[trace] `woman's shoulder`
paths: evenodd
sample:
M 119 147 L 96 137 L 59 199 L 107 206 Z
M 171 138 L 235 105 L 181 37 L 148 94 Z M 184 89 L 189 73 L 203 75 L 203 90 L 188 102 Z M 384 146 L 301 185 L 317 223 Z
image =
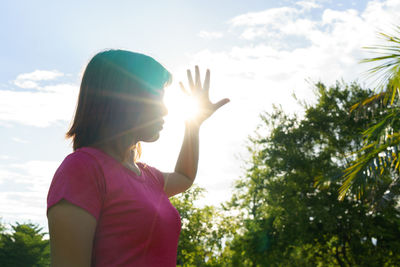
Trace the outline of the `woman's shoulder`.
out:
M 94 160 L 93 156 L 92 156 L 81 149 L 78 149 L 73 152 L 67 155 L 64 159 L 62 164 L 69 164 L 86 163 L 84 164 L 92 163 Z
M 88 153 L 86 149 L 78 149 L 66 156 L 60 165 L 58 169 L 58 171 L 70 171 L 68 170 L 78 171 L 82 169 L 88 170 L 93 169 L 97 169 L 99 168 L 99 164 L 95 156 L 89 153 Z
M 56 171 L 53 177 L 52 184 L 62 183 L 72 183 L 78 185 L 82 184 L 99 183 L 104 188 L 104 175 L 103 168 L 92 155 L 88 154 L 81 150 L 75 150 L 75 151 L 66 156 Z

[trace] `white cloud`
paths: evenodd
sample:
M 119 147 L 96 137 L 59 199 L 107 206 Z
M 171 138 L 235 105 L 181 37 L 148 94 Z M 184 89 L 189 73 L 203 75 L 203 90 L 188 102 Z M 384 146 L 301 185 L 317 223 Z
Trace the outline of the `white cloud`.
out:
M 46 127 L 58 121 L 68 121 L 72 118 L 78 94 L 78 88 L 76 85 L 66 84 L 59 84 L 57 85 L 47 86 L 43 87 L 41 91 L 37 92 L 12 91 L 4 90 L 0 90 L 0 121 L 12 123 L 20 123 L 26 125 L 41 127 Z
M 193 61 L 210 62 L 228 76 L 237 76 L 248 77 L 252 79 L 261 78 L 269 78 L 265 80 L 258 79 L 259 82 L 266 83 L 273 81 L 286 83 L 288 79 L 281 80 L 282 77 L 291 77 L 291 81 L 298 73 L 302 79 L 309 77 L 316 79 L 322 79 L 328 82 L 332 82 L 343 77 L 356 79 L 363 67 L 357 62 L 367 54 L 360 47 L 376 43 L 376 28 L 384 27 L 397 21 L 400 8 L 400 2 L 390 0 L 385 2 L 371 1 L 362 13 L 352 9 L 341 11 L 329 9 L 322 10 L 321 19 L 313 19 L 309 16 L 305 16 L 306 11 L 290 7 L 284 7 L 269 9 L 264 11 L 249 13 L 235 17 L 230 22 L 234 30 L 239 31 L 239 35 L 249 40 L 249 44 L 242 46 L 233 46 L 230 51 L 212 52 L 208 50 L 201 51 L 193 56 Z M 312 7 L 320 6 L 313 1 L 296 3 L 304 5 L 309 2 Z M 271 36 L 277 37 L 274 41 L 266 40 Z M 301 39 L 293 39 L 295 35 Z
M 3 160 L 8 160 L 12 158 L 13 157 L 7 156 L 9 155 L 0 154 L 0 159 Z
M 258 38 L 269 39 L 276 38 L 280 38 L 282 35 L 287 34 L 301 35 L 302 33 L 307 32 L 315 27 L 315 22 L 308 19 L 304 16 L 312 9 L 318 8 L 322 7 L 314 1 L 300 1 L 295 3 L 299 8 L 295 6 L 291 7 L 286 6 L 286 7 L 273 8 L 258 12 L 252 12 L 234 17 L 228 22 L 234 30 L 237 29 L 242 29 L 241 38 L 248 40 L 254 40 Z
M 31 221 L 35 223 L 39 223 L 43 226 L 47 226 L 46 217 L 46 203 L 47 193 L 53 176 L 60 162 L 46 161 L 30 161 L 16 164 L 0 165 L 0 183 L 1 187 L 0 202 L 0 215 L 7 219 L 6 223 L 25 222 Z
M 291 18 L 300 12 L 299 10 L 293 7 L 281 7 L 277 8 L 273 8 L 258 12 L 251 12 L 237 16 L 228 22 L 234 26 L 248 26 L 267 25 L 271 24 L 278 25 L 284 22 L 287 18 Z
M 14 82 L 15 85 L 22 88 L 35 88 L 39 85 L 35 82 L 41 81 L 44 81 L 53 80 L 59 77 L 65 76 L 64 75 L 64 74 L 56 70 L 49 71 L 47 70 L 35 70 L 34 72 L 28 73 L 19 74 Z
M 299 1 L 295 3 L 297 5 L 301 7 L 306 10 L 314 9 L 319 8 L 323 7 L 322 6 L 321 4 L 315 3 L 318 1 L 314 0 L 307 0 L 303 1 Z
M 200 31 L 198 35 L 200 38 L 209 39 L 218 39 L 223 37 L 223 33 L 219 32 L 202 31 Z
M 29 177 L 34 177 L 40 180 L 44 179 L 46 183 L 47 183 L 49 175 L 50 176 L 52 177 L 54 173 L 56 168 L 56 167 L 60 164 L 54 161 L 41 161 L 33 160 L 35 161 L 30 161 L 22 163 L 15 163 L 10 166 L 14 168 L 21 170 Z M 38 184 L 36 180 L 28 178 L 25 182 L 29 182 L 33 184 Z
M 34 82 L 35 81 L 27 80 L 18 79 L 14 81 L 14 85 L 16 85 L 18 87 L 25 89 L 37 89 L 39 87 L 38 83 Z
M 228 22 L 231 26 L 231 31 L 238 32 L 241 38 L 251 41 L 262 41 L 267 44 L 281 49 L 287 47 L 293 48 L 293 40 L 288 38 L 292 36 L 300 36 L 305 40 L 309 40 L 315 43 L 323 41 L 320 37 L 327 37 L 326 34 L 337 33 L 346 33 L 340 37 L 346 41 L 346 38 L 355 38 L 346 34 L 350 31 L 353 33 L 355 28 L 360 31 L 355 35 L 362 37 L 361 41 L 372 34 L 374 30 L 380 29 L 389 29 L 393 28 L 393 24 L 397 22 L 399 18 L 396 12 L 399 8 L 399 1 L 387 0 L 389 1 L 370 1 L 362 14 L 358 14 L 358 10 L 350 9 L 342 11 L 329 9 L 322 9 L 320 4 L 315 1 L 300 1 L 295 4 L 301 8 L 290 6 L 268 9 L 263 11 L 248 13 L 234 17 Z M 316 8 L 321 9 L 321 15 L 322 19 L 311 19 L 310 10 Z
M 12 137 L 11 140 L 15 142 L 25 144 L 30 142 L 27 140 L 15 137 Z
M 274 8 L 259 12 L 252 12 L 237 16 L 230 20 L 229 24 L 234 28 L 244 29 L 240 37 L 247 40 L 253 40 L 257 38 L 261 37 L 265 38 L 272 37 L 276 34 L 276 30 L 280 29 L 288 20 L 291 21 L 302 12 L 301 10 L 293 7 L 282 7 L 278 8 Z M 274 32 L 270 31 L 274 29 Z
M 17 76 L 17 80 L 31 80 L 36 81 L 51 80 L 55 79 L 64 75 L 64 74 L 56 70 L 49 71 L 47 70 L 35 70 L 34 72 L 21 74 Z
M 0 125 L 8 127 L 14 123 L 18 123 L 31 126 L 46 127 L 58 121 L 67 121 L 71 120 L 76 103 L 78 92 L 78 86 L 76 85 L 57 82 L 56 79 L 65 75 L 59 71 L 35 70 L 34 72 L 21 74 L 13 81 L 14 85 L 21 88 L 28 89 L 37 89 L 32 91 L 8 90 L 0 90 Z M 51 81 L 55 83 L 51 85 L 42 85 L 43 81 Z M 16 138 L 14 142 L 19 142 Z

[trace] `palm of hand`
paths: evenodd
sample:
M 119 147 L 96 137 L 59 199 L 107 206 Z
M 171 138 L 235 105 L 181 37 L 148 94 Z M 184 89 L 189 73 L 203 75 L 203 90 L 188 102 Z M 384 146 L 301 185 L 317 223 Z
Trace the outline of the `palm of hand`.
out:
M 224 105 L 230 101 L 230 100 L 226 98 L 221 100 L 216 103 L 212 103 L 209 98 L 210 76 L 210 70 L 207 69 L 205 79 L 203 85 L 201 84 L 199 68 L 195 65 L 195 81 L 193 81 L 192 75 L 190 70 L 187 70 L 188 81 L 189 85 L 190 91 L 186 90 L 181 81 L 180 83 L 181 89 L 188 95 L 197 103 L 198 107 L 198 111 L 193 117 L 188 120 L 200 125 L 208 118 L 217 110 Z

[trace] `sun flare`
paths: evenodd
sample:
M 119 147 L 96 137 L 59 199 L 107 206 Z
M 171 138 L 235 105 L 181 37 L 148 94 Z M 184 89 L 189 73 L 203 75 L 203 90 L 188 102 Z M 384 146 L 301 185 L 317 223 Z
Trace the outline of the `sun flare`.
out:
M 176 88 L 170 88 L 172 89 L 165 93 L 164 102 L 168 110 L 168 119 L 174 120 L 174 121 L 178 120 L 183 122 L 184 121 L 195 117 L 199 112 L 199 105 L 195 99 L 190 96 L 183 93 L 180 89 Z

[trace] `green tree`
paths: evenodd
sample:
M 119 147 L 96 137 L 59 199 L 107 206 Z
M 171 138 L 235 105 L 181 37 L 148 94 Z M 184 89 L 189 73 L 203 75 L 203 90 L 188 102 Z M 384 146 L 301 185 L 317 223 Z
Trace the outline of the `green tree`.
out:
M 39 226 L 30 223 L 26 224 L 22 224 L 16 223 L 16 225 L 12 225 L 12 233 L 6 233 L 4 225 L 0 226 L 0 266 L 5 267 L 27 267 L 25 266 L 35 267 L 50 266 L 50 251 L 49 240 L 44 240 L 43 237 L 46 234 L 41 232 L 43 230 Z
M 353 104 L 372 95 L 372 91 L 362 89 L 356 84 L 346 85 L 340 84 L 327 88 L 319 82 L 316 86 L 317 101 L 316 105 L 305 105 L 304 117 L 287 115 L 278 107 L 271 113 L 262 114 L 261 132 L 270 132 L 266 136 L 260 135 L 251 138 L 252 144 L 250 150 L 253 154 L 245 177 L 237 181 L 234 195 L 228 206 L 241 212 L 241 224 L 233 240 L 228 242 L 226 250 L 231 256 L 231 266 L 360 266 L 392 266 L 400 263 L 400 257 L 396 253 L 400 248 L 400 242 L 396 237 L 400 235 L 400 224 L 399 213 L 395 208 L 396 203 L 392 201 L 378 212 L 373 212 L 373 207 L 366 194 L 359 199 L 351 191 L 343 201 L 338 201 L 338 191 L 343 168 L 349 164 L 347 154 L 361 148 L 361 137 L 359 133 L 369 120 L 362 118 L 357 119 L 348 112 Z M 390 178 L 382 179 L 383 189 L 390 182 Z
M 224 266 L 224 260 L 221 254 L 225 240 L 229 237 L 233 227 L 228 219 L 223 215 L 222 211 L 212 206 L 205 206 L 201 208 L 196 206 L 195 202 L 203 196 L 204 189 L 194 185 L 191 189 L 175 197 L 171 198 L 171 202 L 177 209 L 180 214 L 182 223 L 182 227 L 178 245 L 177 266 Z

